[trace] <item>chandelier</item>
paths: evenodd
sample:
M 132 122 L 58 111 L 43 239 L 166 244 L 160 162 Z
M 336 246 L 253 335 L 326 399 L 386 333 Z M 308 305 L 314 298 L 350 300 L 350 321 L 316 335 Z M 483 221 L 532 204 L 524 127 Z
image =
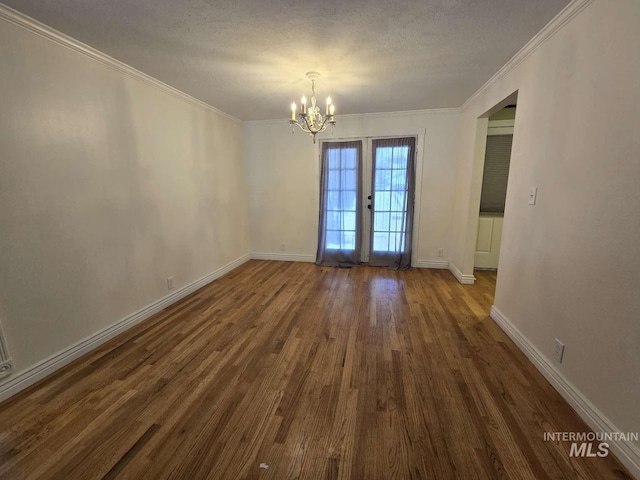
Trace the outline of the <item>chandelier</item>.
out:
M 311 71 L 305 75 L 311 80 L 311 88 L 312 92 L 311 101 L 311 106 L 307 107 L 307 100 L 304 95 L 301 99 L 301 112 L 297 114 L 297 106 L 295 102 L 291 104 L 291 118 L 289 122 L 292 126 L 296 125 L 312 136 L 314 145 L 316 142 L 316 134 L 325 131 L 329 125 L 334 126 L 336 122 L 335 117 L 335 107 L 332 103 L 331 98 L 327 96 L 325 114 L 323 115 L 316 103 L 315 88 L 315 81 L 320 77 L 320 73 Z M 295 119 L 298 114 L 299 120 Z

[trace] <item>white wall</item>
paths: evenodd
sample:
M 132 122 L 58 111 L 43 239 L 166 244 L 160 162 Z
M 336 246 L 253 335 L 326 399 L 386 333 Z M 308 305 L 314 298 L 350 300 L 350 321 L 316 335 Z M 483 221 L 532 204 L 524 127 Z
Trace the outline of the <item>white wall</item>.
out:
M 0 317 L 16 374 L 168 294 L 166 278 L 173 275 L 176 290 L 249 253 L 248 220 L 240 123 L 125 74 L 13 24 L 0 19 L 0 266 Z
M 250 206 L 251 250 L 256 253 L 298 255 L 307 260 L 316 258 L 319 193 L 319 165 L 318 150 L 308 135 L 298 129 L 293 136 L 287 120 L 244 122 L 244 146 Z M 451 232 L 459 126 L 459 113 L 454 110 L 427 112 L 340 116 L 333 136 L 328 131 L 318 138 L 340 139 L 402 135 L 416 135 L 424 131 L 423 145 L 419 144 L 417 172 L 423 178 L 418 186 L 420 197 L 420 215 L 417 219 L 418 240 L 415 246 L 418 262 L 443 261 L 448 259 Z M 437 248 L 444 248 L 443 258 L 437 258 Z M 286 252 L 281 252 L 281 243 L 286 243 Z
M 640 431 L 640 315 L 640 288 L 637 283 L 640 266 L 640 137 L 638 133 L 640 77 L 640 3 L 635 0 L 600 1 L 590 4 L 521 63 L 491 83 L 464 108 L 458 174 L 458 189 L 455 219 L 454 262 L 469 272 L 465 236 L 473 226 L 473 217 L 469 214 L 476 199 L 469 194 L 477 177 L 474 156 L 478 118 L 517 89 L 518 106 L 504 224 L 495 306 L 573 387 L 591 402 L 614 426 L 623 431 Z M 562 365 L 551 361 L 555 337 L 567 344 Z M 529 206 L 527 202 L 530 187 L 538 187 L 537 205 Z

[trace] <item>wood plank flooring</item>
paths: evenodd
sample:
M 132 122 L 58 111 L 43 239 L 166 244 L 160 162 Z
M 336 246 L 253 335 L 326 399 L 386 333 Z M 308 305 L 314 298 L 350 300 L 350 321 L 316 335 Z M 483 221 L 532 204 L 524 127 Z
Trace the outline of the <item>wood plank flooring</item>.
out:
M 68 366 L 0 406 L 0 478 L 17 479 L 311 479 L 631 479 L 615 458 L 571 458 L 568 443 L 543 441 L 544 431 L 588 431 L 587 427 L 488 316 L 493 299 L 495 273 L 479 271 L 476 285 L 459 285 L 448 271 L 416 269 L 404 273 L 366 267 L 347 269 L 320 268 L 312 264 L 251 261 Z

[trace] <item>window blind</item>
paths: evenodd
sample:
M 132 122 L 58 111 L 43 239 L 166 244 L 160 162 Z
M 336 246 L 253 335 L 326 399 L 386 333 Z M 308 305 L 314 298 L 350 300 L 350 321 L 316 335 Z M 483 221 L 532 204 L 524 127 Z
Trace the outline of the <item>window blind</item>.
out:
M 492 135 L 487 137 L 480 209 L 480 213 L 504 213 L 509 169 L 513 135 Z

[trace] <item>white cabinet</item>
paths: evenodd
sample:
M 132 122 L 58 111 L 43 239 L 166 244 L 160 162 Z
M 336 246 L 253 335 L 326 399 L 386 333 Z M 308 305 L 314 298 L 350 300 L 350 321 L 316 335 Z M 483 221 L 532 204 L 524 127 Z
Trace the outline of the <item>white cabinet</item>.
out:
M 478 227 L 478 232 L 475 256 L 475 261 L 474 266 L 477 268 L 498 269 L 499 254 L 503 224 L 503 215 L 494 214 L 481 214 L 479 218 Z

